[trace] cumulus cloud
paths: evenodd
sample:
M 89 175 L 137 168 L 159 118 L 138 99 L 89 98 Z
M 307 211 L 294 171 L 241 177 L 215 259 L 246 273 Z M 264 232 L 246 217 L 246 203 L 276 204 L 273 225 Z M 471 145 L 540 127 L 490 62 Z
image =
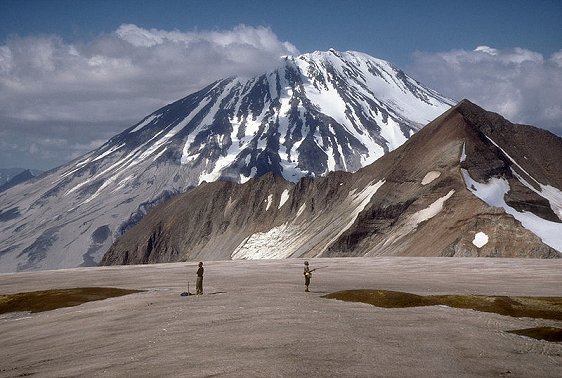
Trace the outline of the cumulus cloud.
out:
M 156 109 L 203 87 L 218 79 L 233 76 L 251 76 L 268 71 L 278 64 L 280 56 L 299 54 L 298 50 L 290 43 L 281 41 L 269 28 L 240 25 L 231 30 L 185 32 L 145 29 L 127 23 L 111 33 L 102 35 L 90 41 L 70 44 L 57 36 L 11 37 L 0 46 L 0 116 L 4 136 L 11 139 L 32 156 L 51 156 L 56 150 L 56 143 L 45 143 L 44 131 L 50 132 L 49 141 L 66 140 L 67 145 L 83 146 L 82 154 L 92 148 L 84 139 L 78 140 L 68 135 L 87 135 L 96 140 L 108 136 L 112 136 Z M 67 155 L 52 160 L 52 164 L 62 164 L 77 153 L 67 151 Z M 95 137 L 94 123 L 104 124 Z M 22 124 L 35 125 L 36 129 L 22 128 Z M 108 131 L 108 124 L 115 125 Z
M 513 122 L 529 124 L 547 129 L 562 137 L 562 73 L 562 50 L 546 58 L 542 54 L 522 48 L 506 49 L 502 50 L 487 46 L 480 46 L 472 51 L 458 50 L 436 53 L 415 52 L 413 64 L 407 69 L 415 78 L 443 94 L 459 100 L 466 98 L 489 110 L 497 112 Z

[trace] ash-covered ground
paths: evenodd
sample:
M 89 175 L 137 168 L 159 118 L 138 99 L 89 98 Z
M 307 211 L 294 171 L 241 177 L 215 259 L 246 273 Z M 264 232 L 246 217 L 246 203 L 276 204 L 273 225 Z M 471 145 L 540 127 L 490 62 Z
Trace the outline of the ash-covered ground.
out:
M 507 331 L 539 327 L 562 327 L 562 321 L 514 317 L 444 306 L 389 308 L 323 298 L 327 293 L 356 289 L 390 290 L 425 295 L 443 294 L 511 296 L 562 296 L 562 261 L 529 259 L 419 258 L 395 258 L 339 258 L 310 260 L 311 268 L 322 268 L 314 272 L 309 294 L 304 292 L 303 259 L 205 262 L 204 296 L 181 297 L 190 282 L 190 292 L 195 293 L 197 262 L 136 266 L 92 268 L 7 274 L 0 274 L 0 294 L 80 287 L 109 287 L 146 290 L 142 292 L 39 313 L 7 313 L 0 316 L 1 353 L 0 376 L 216 376 L 430 376 L 434 377 L 495 376 L 558 377 L 562 375 L 562 344 L 521 336 Z

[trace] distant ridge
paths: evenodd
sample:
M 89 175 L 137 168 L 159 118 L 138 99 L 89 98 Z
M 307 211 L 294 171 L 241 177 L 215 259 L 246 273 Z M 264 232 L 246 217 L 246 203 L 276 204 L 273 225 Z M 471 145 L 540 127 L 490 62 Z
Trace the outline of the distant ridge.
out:
M 2 185 L 0 185 L 0 192 L 4 191 L 10 188 L 29 180 L 36 177 L 41 171 L 26 169 L 10 178 Z

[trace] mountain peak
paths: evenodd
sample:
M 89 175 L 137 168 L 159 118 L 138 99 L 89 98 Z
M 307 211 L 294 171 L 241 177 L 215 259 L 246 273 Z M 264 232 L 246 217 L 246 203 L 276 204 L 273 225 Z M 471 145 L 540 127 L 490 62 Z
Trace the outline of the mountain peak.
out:
M 115 242 L 103 258 L 102 264 L 130 264 L 192 260 L 207 256 L 217 259 L 298 258 L 359 256 L 466 256 L 560 258 L 562 254 L 562 192 L 547 182 L 560 176 L 562 160 L 549 162 L 550 172 L 536 162 L 542 151 L 527 150 L 527 139 L 541 138 L 540 130 L 507 122 L 498 125 L 497 135 L 486 134 L 485 125 L 473 121 L 489 123 L 497 116 L 465 100 L 421 130 L 400 147 L 355 173 L 334 172 L 314 180 L 304 179 L 295 184 L 281 179 L 255 178 L 242 185 L 220 182 L 214 183 L 213 188 L 200 188 L 174 197 L 169 204 L 156 208 L 134 228 Z M 199 193 L 213 191 L 212 199 L 201 197 Z M 562 151 L 562 139 L 553 148 Z M 516 151 L 526 151 L 524 156 L 516 155 Z M 198 214 L 187 218 L 185 214 Z
M 460 113 L 474 124 L 476 124 L 481 128 L 490 124 L 504 123 L 509 122 L 502 116 L 497 113 L 486 110 L 475 104 L 467 99 L 463 99 L 455 106 L 453 108 Z
M 333 171 L 355 172 L 402 145 L 427 123 L 452 106 L 453 102 L 421 84 L 386 62 L 358 52 L 339 52 L 333 50 L 284 58 L 277 69 L 249 79 L 235 78 L 220 80 L 154 112 L 111 139 L 99 148 L 51 172 L 35 183 L 5 192 L 0 210 L 19 215 L 4 223 L 0 235 L 0 270 L 28 270 L 96 264 L 114 239 L 141 219 L 151 207 L 204 182 L 223 180 L 242 183 L 269 173 L 295 183 L 304 177 L 322 177 Z M 9 267 L 2 267 L 4 260 Z

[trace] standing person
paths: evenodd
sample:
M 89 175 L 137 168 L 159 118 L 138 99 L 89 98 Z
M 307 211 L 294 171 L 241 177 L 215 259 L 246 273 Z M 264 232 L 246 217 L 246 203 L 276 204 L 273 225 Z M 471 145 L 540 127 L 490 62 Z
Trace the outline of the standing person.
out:
M 310 262 L 306 261 L 304 263 L 304 268 L 305 286 L 305 292 L 309 292 L 309 288 L 310 280 L 312 273 L 315 269 L 310 270 L 309 267 L 309 263 Z
M 198 295 L 202 295 L 203 293 L 203 275 L 204 273 L 203 262 L 199 262 L 198 267 L 199 267 L 197 271 L 196 291 L 197 296 Z

